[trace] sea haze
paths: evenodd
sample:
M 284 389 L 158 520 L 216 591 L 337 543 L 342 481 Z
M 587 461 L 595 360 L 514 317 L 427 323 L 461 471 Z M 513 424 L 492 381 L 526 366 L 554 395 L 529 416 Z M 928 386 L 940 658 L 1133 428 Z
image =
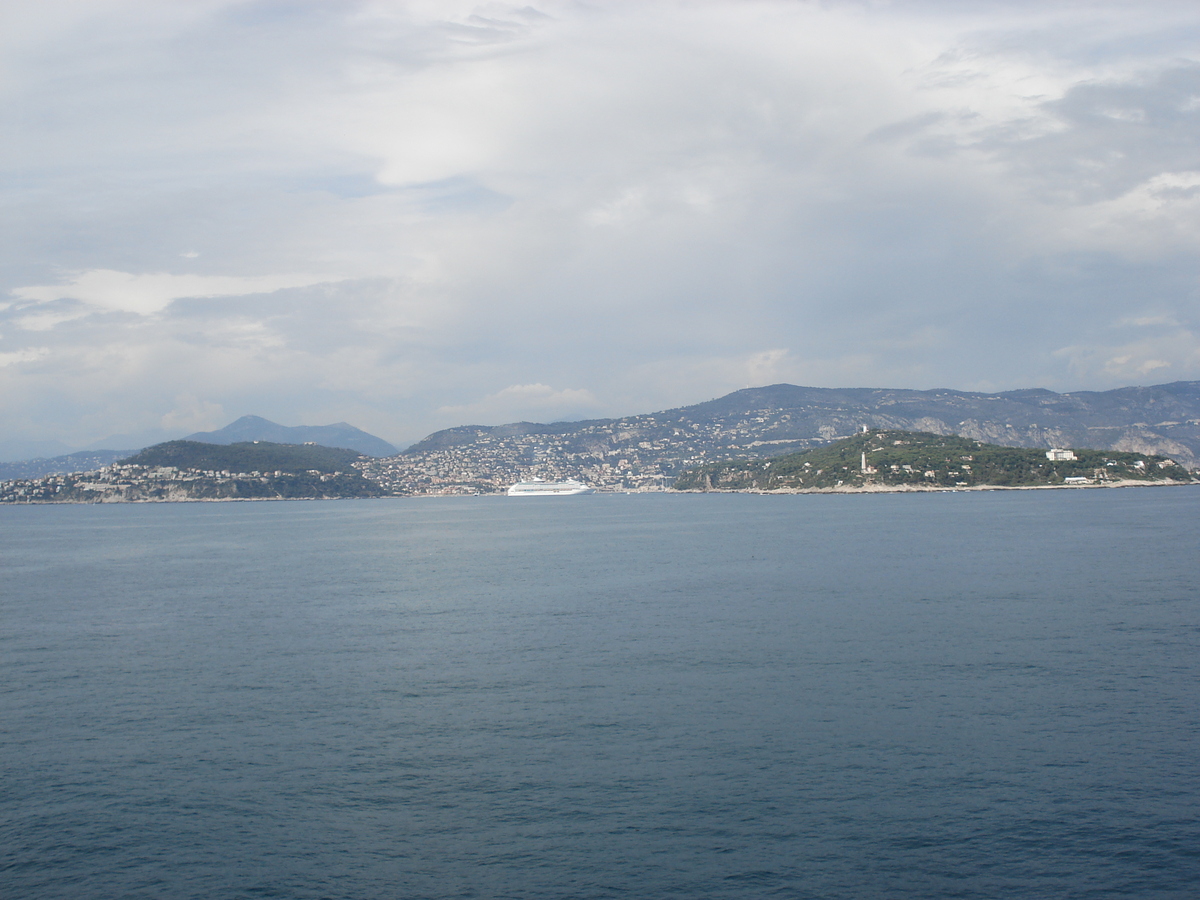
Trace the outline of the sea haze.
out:
M 0 507 L 1 662 L 0 895 L 16 898 L 867 898 L 1194 897 L 1200 877 L 1200 645 L 1198 488 L 845 496 L 611 495 L 557 498 Z

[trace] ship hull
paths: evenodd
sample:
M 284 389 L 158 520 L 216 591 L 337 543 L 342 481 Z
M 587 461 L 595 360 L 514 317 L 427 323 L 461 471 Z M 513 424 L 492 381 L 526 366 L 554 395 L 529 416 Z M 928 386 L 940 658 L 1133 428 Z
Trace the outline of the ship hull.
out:
M 508 496 L 566 496 L 595 493 L 594 488 L 580 482 L 572 480 L 562 482 L 545 482 L 537 481 L 516 483 L 507 490 Z

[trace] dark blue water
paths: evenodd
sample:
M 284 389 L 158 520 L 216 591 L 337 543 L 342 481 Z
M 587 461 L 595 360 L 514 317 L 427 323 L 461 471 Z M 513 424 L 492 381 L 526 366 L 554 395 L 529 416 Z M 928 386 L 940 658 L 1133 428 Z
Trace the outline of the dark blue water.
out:
M 654 496 L 0 508 L 0 894 L 2 898 L 967 898 L 1198 897 L 1200 887 L 1200 489 L 863 496 Z

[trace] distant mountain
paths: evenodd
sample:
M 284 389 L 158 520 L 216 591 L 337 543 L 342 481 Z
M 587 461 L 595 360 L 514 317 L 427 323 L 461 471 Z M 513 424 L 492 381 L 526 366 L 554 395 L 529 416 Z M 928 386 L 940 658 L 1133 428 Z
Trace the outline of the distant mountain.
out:
M 381 439 L 343 422 L 324 426 L 282 426 L 257 416 L 247 415 L 216 431 L 196 433 L 186 436 L 183 440 L 217 444 L 230 444 L 242 442 L 263 441 L 284 444 L 296 444 L 313 443 L 321 446 L 351 449 L 369 456 L 384 457 L 396 454 L 397 448 Z
M 1200 462 L 1200 382 L 1179 382 L 1157 386 L 1121 388 L 1105 392 L 1057 393 L 1042 389 L 989 393 L 935 390 L 809 388 L 783 384 L 741 390 L 707 402 L 649 414 L 612 419 L 547 424 L 519 423 L 497 426 L 463 426 L 434 433 L 403 452 L 407 455 L 541 435 L 567 447 L 577 437 L 590 436 L 585 443 L 595 443 L 598 436 L 613 434 L 605 443 L 612 449 L 637 435 L 634 447 L 649 441 L 702 443 L 712 450 L 758 450 L 757 455 L 776 455 L 850 435 L 861 426 L 952 434 L 1003 445 L 1033 447 L 1071 446 L 1165 454 L 1192 468 Z M 700 433 L 687 435 L 690 428 L 700 428 Z
M 104 438 L 78 448 L 75 452 L 88 450 L 103 451 L 113 448 L 143 448 L 181 437 L 178 430 L 150 429 L 131 433 L 110 434 Z
M 73 447 L 56 440 L 39 441 L 35 440 L 2 440 L 0 444 L 0 462 L 18 461 L 57 456 L 71 452 Z
M 128 456 L 135 451 L 130 449 L 123 450 L 86 450 L 46 459 L 38 458 L 0 464 L 0 481 L 31 479 L 40 478 L 47 475 L 89 471 L 110 465 L 118 459 Z

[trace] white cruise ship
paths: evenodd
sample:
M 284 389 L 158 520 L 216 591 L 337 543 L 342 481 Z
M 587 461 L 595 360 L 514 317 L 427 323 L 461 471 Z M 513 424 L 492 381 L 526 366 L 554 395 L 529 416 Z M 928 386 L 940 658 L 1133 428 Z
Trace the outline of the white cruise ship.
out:
M 527 481 L 520 482 L 511 486 L 507 492 L 508 496 L 562 496 L 595 493 L 594 488 L 576 480 L 570 479 L 560 482 L 548 482 L 538 478 Z

